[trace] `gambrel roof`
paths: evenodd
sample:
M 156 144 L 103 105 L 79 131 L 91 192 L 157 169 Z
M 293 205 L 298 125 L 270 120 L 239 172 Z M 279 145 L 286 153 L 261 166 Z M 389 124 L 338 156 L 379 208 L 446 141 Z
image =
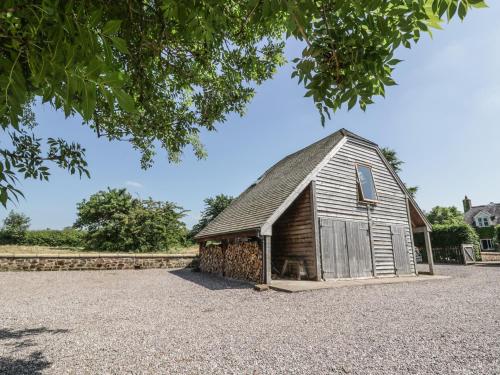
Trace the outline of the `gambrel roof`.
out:
M 262 234 L 270 234 L 272 224 L 293 201 L 300 192 L 306 187 L 317 172 L 349 138 L 357 140 L 374 147 L 378 148 L 376 144 L 344 129 L 342 129 L 294 153 L 287 156 L 271 167 L 238 197 L 220 214 L 195 236 L 196 239 L 208 238 L 224 234 L 243 232 L 253 230 L 258 231 Z M 423 216 L 423 221 L 427 224 L 425 217 L 414 201 L 410 198 L 417 211 Z M 404 191 L 409 195 L 406 189 L 395 173 L 394 174 Z

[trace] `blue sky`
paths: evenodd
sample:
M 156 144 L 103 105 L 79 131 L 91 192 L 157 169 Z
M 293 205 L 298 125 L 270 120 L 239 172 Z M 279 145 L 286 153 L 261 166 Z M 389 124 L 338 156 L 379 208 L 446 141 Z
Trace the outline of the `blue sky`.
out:
M 232 116 L 213 133 L 202 133 L 202 140 L 208 152 L 207 160 L 197 161 L 189 148 L 180 164 L 169 164 L 164 153 L 160 152 L 153 168 L 145 171 L 140 168 L 138 153 L 125 143 L 112 143 L 98 138 L 77 118 L 65 119 L 63 115 L 47 106 L 38 106 L 36 110 L 40 136 L 59 136 L 79 142 L 86 148 L 92 179 L 69 176 L 65 171 L 53 169 L 50 182 L 22 181 L 21 186 L 26 198 L 8 208 L 26 213 L 32 220 L 32 228 L 60 228 L 71 225 L 75 219 L 77 202 L 106 187 L 126 187 L 135 195 L 176 202 L 190 211 L 185 221 L 190 226 L 198 220 L 204 198 L 220 193 L 238 195 L 266 169 L 282 157 L 343 127 L 385 146 L 394 148 L 405 163 L 400 177 L 409 184 L 419 186 L 417 201 L 426 211 L 437 205 L 455 205 L 460 208 L 464 194 L 468 194 L 474 204 L 483 204 L 500 200 L 499 192 L 500 180 L 498 153 L 500 142 L 500 75 L 498 70 L 500 66 L 500 4 L 491 1 L 489 9 L 471 12 L 464 22 L 454 21 L 442 31 L 436 31 L 432 40 L 427 37 L 410 50 L 400 50 L 397 57 L 406 60 L 397 67 L 395 74 L 398 85 L 389 89 L 385 99 L 380 98 L 363 113 L 360 109 L 339 112 L 322 128 L 316 111 L 310 99 L 303 97 L 304 89 L 290 78 L 291 66 L 284 66 L 272 80 L 259 87 L 245 117 Z M 291 59 L 301 51 L 297 43 L 289 43 L 286 56 Z M 2 209 L 0 220 L 7 214 Z

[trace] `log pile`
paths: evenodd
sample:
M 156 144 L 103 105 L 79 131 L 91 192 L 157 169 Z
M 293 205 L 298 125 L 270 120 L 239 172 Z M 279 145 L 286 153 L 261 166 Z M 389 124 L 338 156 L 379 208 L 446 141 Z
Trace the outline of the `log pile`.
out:
M 257 242 L 245 242 L 247 243 L 230 244 L 226 246 L 211 245 L 200 247 L 199 266 L 201 271 L 225 276 L 226 277 L 259 283 L 263 281 L 263 256 L 261 248 Z
M 221 246 L 213 245 L 208 245 L 200 248 L 199 261 L 199 266 L 201 271 L 211 273 L 222 275 L 223 273 L 223 268 L 224 258 L 222 248 Z
M 262 276 L 263 262 L 261 248 L 257 242 L 245 242 L 247 243 L 230 244 L 225 251 L 225 262 L 224 266 L 225 276 L 232 278 L 246 280 L 254 282 L 262 282 L 263 278 Z

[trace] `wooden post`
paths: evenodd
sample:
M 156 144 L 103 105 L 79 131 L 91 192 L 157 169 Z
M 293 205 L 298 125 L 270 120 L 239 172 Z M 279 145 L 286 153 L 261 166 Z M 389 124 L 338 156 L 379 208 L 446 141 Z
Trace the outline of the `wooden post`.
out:
M 264 258 L 263 256 L 264 274 L 264 281 L 263 279 L 264 284 L 266 284 L 270 285 L 272 280 L 271 275 L 272 275 L 271 268 L 271 236 L 263 236 L 262 245 L 263 243 L 263 252 Z
M 316 263 L 316 281 L 322 280 L 322 256 L 321 256 L 319 232 L 320 231 L 318 219 L 317 215 L 316 194 L 315 181 L 313 180 L 310 186 L 310 199 L 312 218 L 311 217 L 312 222 L 313 238 L 313 244 L 315 253 Z
M 424 234 L 426 249 L 428 262 L 429 268 L 429 273 L 434 276 L 434 263 L 433 259 L 432 246 L 430 237 L 430 233 L 427 227 L 424 227 Z

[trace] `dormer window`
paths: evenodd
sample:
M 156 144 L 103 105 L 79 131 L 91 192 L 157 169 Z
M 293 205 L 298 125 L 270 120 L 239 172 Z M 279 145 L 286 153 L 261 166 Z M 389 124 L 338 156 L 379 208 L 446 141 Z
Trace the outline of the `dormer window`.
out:
M 482 218 L 481 216 L 477 218 L 477 223 L 478 227 L 489 227 L 490 225 L 490 223 L 488 217 L 483 216 Z
M 361 164 L 356 165 L 358 180 L 359 196 L 360 200 L 364 202 L 378 202 L 378 197 L 373 176 L 371 167 Z

